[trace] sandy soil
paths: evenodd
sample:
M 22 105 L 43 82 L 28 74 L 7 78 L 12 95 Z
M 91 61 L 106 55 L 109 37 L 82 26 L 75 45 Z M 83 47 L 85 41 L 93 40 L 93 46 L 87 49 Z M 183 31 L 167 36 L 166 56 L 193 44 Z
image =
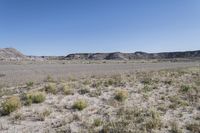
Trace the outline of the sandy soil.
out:
M 6 85 L 10 85 L 23 84 L 30 81 L 37 82 L 39 82 L 49 75 L 57 79 L 57 78 L 61 78 L 65 79 L 71 76 L 80 77 L 82 76 L 93 75 L 116 73 L 122 73 L 127 72 L 127 73 L 131 72 L 149 70 L 156 70 L 173 68 L 186 67 L 197 66 L 200 64 L 197 62 L 179 62 L 174 63 L 170 62 L 163 62 L 161 63 L 127 63 L 125 64 L 121 63 L 99 64 L 18 64 L 20 65 L 14 64 L 1 64 L 0 67 L 0 84 Z

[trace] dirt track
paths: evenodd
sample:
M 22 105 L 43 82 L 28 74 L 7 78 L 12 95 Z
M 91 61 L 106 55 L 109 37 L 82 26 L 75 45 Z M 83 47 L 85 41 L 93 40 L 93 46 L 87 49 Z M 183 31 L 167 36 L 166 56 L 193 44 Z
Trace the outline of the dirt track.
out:
M 121 64 L 123 63 L 115 64 L 38 64 L 14 65 L 0 65 L 0 74 L 4 74 L 4 76 L 0 76 L 0 84 L 7 84 L 5 85 L 12 84 L 22 84 L 29 81 L 39 82 L 44 80 L 47 75 L 50 75 L 55 78 L 66 78 L 70 76 L 75 76 L 79 77 L 85 75 L 106 74 L 118 73 L 129 72 L 148 70 L 156 70 L 174 68 L 184 67 L 197 66 L 200 64 L 196 62 L 190 62 L 172 63 L 166 62 L 164 63 L 133 63 Z

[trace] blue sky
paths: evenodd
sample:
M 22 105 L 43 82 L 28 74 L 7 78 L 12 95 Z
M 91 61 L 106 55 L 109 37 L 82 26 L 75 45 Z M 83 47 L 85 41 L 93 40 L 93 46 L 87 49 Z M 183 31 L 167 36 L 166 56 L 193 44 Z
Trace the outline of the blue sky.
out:
M 127 52 L 143 51 L 148 52 L 176 51 L 189 50 L 195 50 L 200 49 L 200 0 L 0 0 L 0 48 L 7 47 L 13 47 L 28 55 L 64 55 L 75 52 L 112 52 L 116 51 Z

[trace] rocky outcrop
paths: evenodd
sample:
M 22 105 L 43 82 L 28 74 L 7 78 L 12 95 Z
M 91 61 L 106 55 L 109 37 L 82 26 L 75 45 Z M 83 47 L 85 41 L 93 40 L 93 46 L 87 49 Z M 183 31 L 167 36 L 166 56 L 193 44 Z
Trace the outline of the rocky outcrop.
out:
M 13 48 L 2 48 L 4 49 L 0 49 L 0 60 L 17 60 L 24 59 L 27 57 L 20 52 Z

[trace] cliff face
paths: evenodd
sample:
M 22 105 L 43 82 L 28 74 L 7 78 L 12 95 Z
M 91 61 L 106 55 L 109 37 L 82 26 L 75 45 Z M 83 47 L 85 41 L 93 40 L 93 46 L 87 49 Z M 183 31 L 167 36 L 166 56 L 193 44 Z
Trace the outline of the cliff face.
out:
M 137 52 L 133 53 L 122 53 L 118 52 L 112 53 L 82 53 L 70 54 L 63 58 L 64 59 L 69 59 L 67 60 L 75 59 L 79 59 L 90 60 L 88 59 L 97 60 L 125 60 L 142 59 L 165 59 L 182 58 L 193 58 L 200 57 L 200 50 L 196 51 L 192 51 L 178 52 L 172 52 L 154 53 Z
M 27 57 L 20 52 L 13 48 L 2 48 L 4 49 L 0 49 L 0 58 L 1 60 L 10 59 L 15 60 L 19 59 L 23 59 Z

